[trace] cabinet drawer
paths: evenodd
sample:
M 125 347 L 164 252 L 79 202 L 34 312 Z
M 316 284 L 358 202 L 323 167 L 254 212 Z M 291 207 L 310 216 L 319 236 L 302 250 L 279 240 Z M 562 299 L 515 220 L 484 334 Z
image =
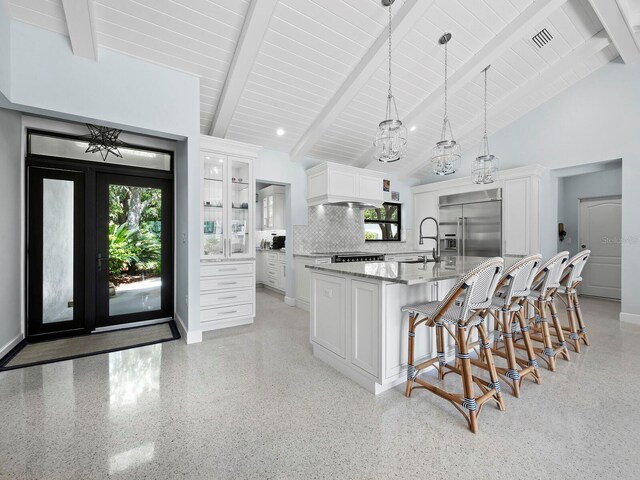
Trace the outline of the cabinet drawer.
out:
M 278 263 L 282 264 L 286 263 L 286 258 L 285 254 L 281 253 L 280 252 L 277 256 Z
M 246 289 L 239 291 L 219 292 L 203 293 L 200 297 L 201 308 L 220 307 L 218 306 L 244 304 L 253 302 L 254 289 Z
M 244 305 L 239 305 L 205 309 L 201 309 L 200 319 L 202 323 L 212 322 L 225 319 L 237 317 L 249 316 L 253 316 L 253 304 L 242 304 Z
M 235 290 L 253 287 L 254 282 L 252 276 L 248 276 L 244 277 L 209 277 L 201 278 L 200 283 L 200 288 L 201 292 L 228 289 L 233 289 Z
M 278 270 L 277 267 L 269 266 L 266 271 L 267 277 L 270 277 L 277 278 L 278 274 Z
M 254 270 L 254 263 L 238 263 L 230 264 L 226 264 L 219 264 L 201 265 L 200 274 L 202 277 L 231 275 L 241 275 L 252 274 Z
M 277 263 L 278 259 L 278 254 L 276 253 L 267 253 L 267 263 L 270 265 L 274 265 Z
M 277 278 L 269 277 L 268 276 L 265 283 L 269 286 L 277 289 L 281 289 L 281 287 L 280 283 Z

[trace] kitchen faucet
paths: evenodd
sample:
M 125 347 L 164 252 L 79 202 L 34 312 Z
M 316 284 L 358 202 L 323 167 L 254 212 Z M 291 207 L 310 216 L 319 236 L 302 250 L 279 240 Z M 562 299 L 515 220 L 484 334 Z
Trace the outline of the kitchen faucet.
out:
M 424 239 L 428 239 L 436 241 L 436 246 L 433 250 L 433 254 L 434 262 L 440 262 L 440 245 L 439 224 L 437 220 L 433 217 L 429 216 L 430 217 L 426 217 L 421 221 L 419 229 L 419 244 L 422 245 L 424 244 Z M 436 227 L 436 236 L 424 236 L 422 233 L 422 228 L 425 221 L 431 220 L 435 223 Z M 424 258 L 425 264 L 427 261 L 427 257 L 425 254 Z

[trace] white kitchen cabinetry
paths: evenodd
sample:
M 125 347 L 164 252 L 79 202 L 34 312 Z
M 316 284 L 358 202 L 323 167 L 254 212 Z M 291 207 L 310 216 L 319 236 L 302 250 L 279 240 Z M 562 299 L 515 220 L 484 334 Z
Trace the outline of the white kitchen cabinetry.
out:
M 256 251 L 256 284 L 263 284 L 265 280 L 266 274 L 266 251 Z
M 423 218 L 431 216 L 439 220 L 439 200 L 441 196 L 499 188 L 502 188 L 502 254 L 519 256 L 540 253 L 540 187 L 544 169 L 538 166 L 505 170 L 500 172 L 500 180 L 488 185 L 472 185 L 467 177 L 412 187 L 414 204 L 413 233 L 417 250 L 425 249 L 430 251 L 433 246 L 433 242 L 426 242 L 422 247 L 417 243 L 420 235 L 419 225 Z M 432 221 L 424 224 L 423 235 L 429 236 L 435 235 L 435 226 Z
M 383 182 L 384 174 L 380 172 L 327 162 L 307 170 L 307 201 L 309 206 L 334 203 L 345 203 L 349 202 L 366 203 L 380 206 L 384 202 L 383 191 Z
M 326 264 L 331 263 L 331 257 L 315 257 L 295 256 L 295 281 L 296 307 L 309 311 L 310 291 L 310 270 L 306 265 L 319 264 Z
M 271 229 L 286 229 L 285 206 L 285 187 L 279 186 L 269 186 L 259 191 L 259 198 L 261 199 L 262 217 L 262 227 L 264 230 Z
M 539 190 L 540 180 L 536 177 L 524 177 L 505 180 L 503 188 L 503 255 L 527 255 L 539 252 L 540 248 L 539 235 Z
M 260 148 L 252 145 L 202 135 L 201 143 L 202 180 L 201 189 L 201 217 L 200 322 L 202 331 L 252 323 L 255 316 L 255 248 L 253 239 L 255 202 L 253 170 L 253 162 Z

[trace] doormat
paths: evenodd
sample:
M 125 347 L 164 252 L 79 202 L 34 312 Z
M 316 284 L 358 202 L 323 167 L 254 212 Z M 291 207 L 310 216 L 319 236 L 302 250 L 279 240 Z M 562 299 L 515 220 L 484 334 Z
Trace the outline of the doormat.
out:
M 179 339 L 180 335 L 174 321 L 157 324 L 85 335 L 40 342 L 29 342 L 25 340 L 12 349 L 4 358 L 0 359 L 0 371 L 15 369 L 107 353 L 171 341 Z

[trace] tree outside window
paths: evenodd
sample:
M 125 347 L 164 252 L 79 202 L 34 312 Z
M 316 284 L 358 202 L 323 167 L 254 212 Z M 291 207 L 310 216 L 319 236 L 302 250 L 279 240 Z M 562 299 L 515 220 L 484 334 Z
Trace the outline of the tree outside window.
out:
M 401 204 L 393 203 L 384 203 L 381 208 L 370 208 L 364 210 L 365 234 L 365 241 L 400 241 L 401 221 Z

